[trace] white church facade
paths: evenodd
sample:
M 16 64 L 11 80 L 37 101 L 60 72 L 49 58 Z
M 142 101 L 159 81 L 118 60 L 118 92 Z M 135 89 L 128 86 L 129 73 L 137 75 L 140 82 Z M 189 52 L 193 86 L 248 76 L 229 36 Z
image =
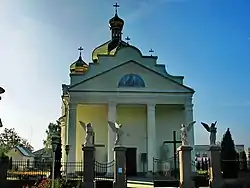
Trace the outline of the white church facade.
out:
M 62 97 L 63 101 L 62 114 L 65 118 L 62 128 L 62 141 L 63 147 L 67 144 L 71 145 L 68 157 L 69 162 L 79 161 L 83 161 L 82 146 L 84 140 L 85 132 L 78 121 L 81 121 L 92 124 L 95 134 L 95 144 L 102 144 L 106 147 L 96 147 L 95 157 L 98 162 L 111 162 L 114 158 L 114 154 L 113 150 L 115 135 L 108 125 L 108 121 L 118 122 L 122 124 L 124 133 L 122 140 L 122 144 L 131 152 L 129 157 L 135 159 L 129 159 L 136 167 L 137 172 L 142 172 L 143 168 L 141 162 L 142 156 L 146 157 L 146 164 L 147 171 L 153 171 L 153 158 L 161 158 L 161 149 L 164 141 L 173 139 L 173 131 L 176 131 L 178 140 L 180 127 L 181 123 L 189 123 L 193 121 L 193 106 L 192 101 L 194 90 L 184 85 L 183 81 L 185 77 L 170 75 L 166 70 L 164 65 L 157 64 L 157 57 L 152 55 L 148 56 L 143 55 L 139 49 L 122 40 L 122 32 L 124 21 L 118 17 L 117 11 L 115 15 L 110 21 L 111 39 L 107 42 L 94 49 L 92 56 L 92 62 L 88 64 L 82 59 L 81 54 L 78 60 L 71 65 L 70 70 L 70 83 L 62 85 L 63 92 Z M 190 145 L 194 145 L 194 130 L 192 127 L 189 136 L 189 141 Z M 168 157 L 173 157 L 173 145 L 169 143 Z M 66 157 L 64 147 L 63 150 L 63 161 Z

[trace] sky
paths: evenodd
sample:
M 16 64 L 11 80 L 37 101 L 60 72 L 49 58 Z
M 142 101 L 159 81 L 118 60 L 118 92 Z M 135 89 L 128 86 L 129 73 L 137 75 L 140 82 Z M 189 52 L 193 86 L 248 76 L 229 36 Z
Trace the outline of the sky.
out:
M 218 140 L 220 140 L 225 131 L 229 127 L 236 144 L 243 144 L 250 147 L 250 122 L 249 118 L 250 106 L 250 76 L 249 72 L 250 66 L 250 0 L 156 0 L 152 1 L 146 0 L 120 0 L 119 16 L 125 20 L 124 37 L 129 36 L 131 39 L 130 43 L 140 49 L 145 55 L 149 55 L 149 48 L 153 49 L 158 57 L 158 63 L 166 65 L 166 69 L 169 74 L 185 76 L 184 84 L 195 89 L 194 101 L 194 118 L 197 122 L 195 126 L 195 143 L 200 144 L 208 144 L 209 135 L 200 124 L 201 121 L 209 123 L 218 120 Z M 92 50 L 97 46 L 109 40 L 110 36 L 108 21 L 114 14 L 113 4 L 118 1 L 112 0 L 76 0 L 72 1 L 64 0 L 45 0 L 41 1 L 27 0 L 18 1 L 14 0 L 0 0 L 0 86 L 4 87 L 6 91 L 0 102 L 0 116 L 5 127 L 10 128 L 14 127 L 21 136 L 31 141 L 36 150 L 42 148 L 42 141 L 45 137 L 45 130 L 50 122 L 54 122 L 60 117 L 61 103 L 61 84 L 69 82 L 69 66 L 77 59 L 79 54 L 77 48 L 82 45 L 84 49 L 83 55 L 86 62 L 90 62 Z

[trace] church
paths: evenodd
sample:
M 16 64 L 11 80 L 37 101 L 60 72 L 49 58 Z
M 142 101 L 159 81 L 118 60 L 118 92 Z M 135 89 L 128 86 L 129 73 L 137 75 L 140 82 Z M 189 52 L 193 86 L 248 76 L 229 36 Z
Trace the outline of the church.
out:
M 165 141 L 169 141 L 173 140 L 173 131 L 176 131 L 176 138 L 180 141 L 180 127 L 182 123 L 188 124 L 193 121 L 193 105 L 192 101 L 194 90 L 183 83 L 184 77 L 182 76 L 172 75 L 167 72 L 165 65 L 157 63 L 157 56 L 151 55 L 143 55 L 139 48 L 122 39 L 122 32 L 125 21 L 118 16 L 116 3 L 116 9 L 115 14 L 109 21 L 111 36 L 109 40 L 94 49 L 92 53 L 92 62 L 86 63 L 82 57 L 81 52 L 83 50 L 80 46 L 80 57 L 70 67 L 70 84 L 62 84 L 62 116 L 64 117 L 62 129 L 63 161 L 66 157 L 64 145 L 70 145 L 70 150 L 68 156 L 68 162 L 79 162 L 83 161 L 82 146 L 84 142 L 85 132 L 79 121 L 92 124 L 95 134 L 94 141 L 96 145 L 95 155 L 97 162 L 110 162 L 114 160 L 114 144 L 115 134 L 109 126 L 107 121 L 117 122 L 123 125 L 122 143 L 127 149 L 127 163 L 134 167 L 137 172 L 148 171 L 153 171 L 153 158 L 162 159 L 161 149 Z M 166 154 L 168 158 L 173 157 L 174 149 L 172 144 L 168 144 Z M 194 129 L 192 127 L 188 134 L 189 138 L 189 144 L 194 146 Z

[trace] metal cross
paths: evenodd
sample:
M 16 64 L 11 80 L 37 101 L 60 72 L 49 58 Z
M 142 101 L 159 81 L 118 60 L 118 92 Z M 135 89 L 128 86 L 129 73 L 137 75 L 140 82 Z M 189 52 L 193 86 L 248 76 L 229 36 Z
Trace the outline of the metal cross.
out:
M 82 46 L 81 45 L 78 49 L 80 51 L 80 55 L 81 57 L 81 52 L 84 50 Z
M 117 11 L 120 6 L 118 3 L 116 3 L 112 6 L 115 7 L 115 12 L 117 15 Z
M 152 55 L 152 54 L 154 51 L 152 48 L 148 51 L 151 53 L 151 57 Z
M 128 36 L 124 39 L 128 42 L 126 43 L 129 44 L 130 38 Z

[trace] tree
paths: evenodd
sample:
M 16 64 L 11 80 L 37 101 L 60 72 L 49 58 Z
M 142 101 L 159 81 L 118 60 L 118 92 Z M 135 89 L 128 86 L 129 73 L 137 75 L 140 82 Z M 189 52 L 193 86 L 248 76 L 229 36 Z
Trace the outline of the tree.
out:
M 238 174 L 239 167 L 238 166 L 237 153 L 235 149 L 235 145 L 230 132 L 229 127 L 226 132 L 223 136 L 223 138 L 221 144 L 221 165 L 223 173 L 223 177 L 226 178 L 237 178 Z
M 43 140 L 43 144 L 46 149 L 51 149 L 52 147 L 52 142 L 51 144 L 52 140 L 52 136 L 54 129 L 55 131 L 55 126 L 57 126 L 57 125 L 53 123 L 49 123 L 48 127 L 46 131 L 46 138 L 47 139 Z
M 17 132 L 16 132 L 14 128 L 8 129 L 9 128 L 5 128 L 3 132 L 0 135 L 0 152 L 5 153 L 7 152 L 12 148 L 18 145 L 22 144 L 26 147 L 32 151 L 33 149 L 33 148 L 29 142 L 25 139 L 20 137 Z

